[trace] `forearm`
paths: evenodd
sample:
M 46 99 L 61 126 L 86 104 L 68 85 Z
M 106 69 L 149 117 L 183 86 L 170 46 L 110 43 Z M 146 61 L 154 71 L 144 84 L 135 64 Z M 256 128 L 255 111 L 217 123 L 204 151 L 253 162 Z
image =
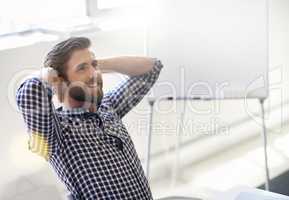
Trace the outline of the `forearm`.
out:
M 29 148 L 32 152 L 37 154 L 48 160 L 53 153 L 56 152 L 56 148 L 57 148 L 54 136 L 54 128 L 52 114 L 52 107 L 51 92 L 39 78 L 40 77 L 34 77 L 25 80 L 20 86 L 17 91 L 16 96 L 16 101 L 20 112 L 21 112 L 29 134 Z
M 110 72 L 112 71 L 131 76 L 134 76 L 141 75 L 148 72 L 153 68 L 155 60 L 156 59 L 148 57 L 128 56 L 122 56 L 118 57 L 114 57 L 101 59 L 98 59 L 98 64 L 100 68 L 103 72 Z

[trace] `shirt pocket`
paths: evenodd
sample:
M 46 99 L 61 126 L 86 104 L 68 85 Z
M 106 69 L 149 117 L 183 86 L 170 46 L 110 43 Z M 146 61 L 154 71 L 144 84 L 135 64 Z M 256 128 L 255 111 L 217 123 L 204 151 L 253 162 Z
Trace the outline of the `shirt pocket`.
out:
M 111 112 L 107 112 L 109 113 L 104 114 L 103 119 L 104 129 L 105 133 L 119 137 L 121 139 L 125 142 L 128 140 L 128 136 L 127 131 L 124 125 L 121 120 L 117 115 L 117 114 Z

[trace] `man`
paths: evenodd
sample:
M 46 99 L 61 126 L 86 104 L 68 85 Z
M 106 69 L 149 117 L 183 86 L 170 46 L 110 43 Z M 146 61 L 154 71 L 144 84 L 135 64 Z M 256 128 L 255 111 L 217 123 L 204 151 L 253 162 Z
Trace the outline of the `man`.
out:
M 160 61 L 150 57 L 128 57 L 124 56 L 97 60 L 89 49 L 90 43 L 89 39 L 81 37 L 74 37 L 59 43 L 48 53 L 44 65 L 46 70 L 37 76 L 25 80 L 17 91 L 16 98 L 18 106 L 23 115 L 29 134 L 29 149 L 43 157 L 50 163 L 71 194 L 71 198 L 77 200 L 116 199 L 152 199 L 152 195 L 131 138 L 121 120 L 148 92 L 158 78 L 162 65 Z M 128 75 L 127 79 L 123 81 L 115 88 L 104 95 L 102 91 L 102 81 L 101 72 L 113 71 Z M 55 91 L 62 106 L 55 110 L 52 101 L 52 96 Z

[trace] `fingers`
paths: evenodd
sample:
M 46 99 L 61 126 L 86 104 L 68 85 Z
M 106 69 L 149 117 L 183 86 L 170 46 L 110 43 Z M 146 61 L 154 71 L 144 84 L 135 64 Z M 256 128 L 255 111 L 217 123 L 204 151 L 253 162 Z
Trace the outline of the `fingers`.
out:
M 52 68 L 48 67 L 45 67 L 40 70 L 39 76 L 40 76 L 39 78 L 49 83 L 50 85 L 55 86 L 61 83 L 62 82 L 62 78 L 58 75 L 57 71 Z

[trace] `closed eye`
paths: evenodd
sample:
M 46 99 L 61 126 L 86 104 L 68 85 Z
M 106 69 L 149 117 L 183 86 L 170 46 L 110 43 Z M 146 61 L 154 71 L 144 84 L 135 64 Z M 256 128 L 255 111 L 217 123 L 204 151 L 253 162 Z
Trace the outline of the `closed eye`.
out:
M 86 69 L 88 67 L 87 63 L 82 63 L 77 66 L 77 71 L 81 71 Z

